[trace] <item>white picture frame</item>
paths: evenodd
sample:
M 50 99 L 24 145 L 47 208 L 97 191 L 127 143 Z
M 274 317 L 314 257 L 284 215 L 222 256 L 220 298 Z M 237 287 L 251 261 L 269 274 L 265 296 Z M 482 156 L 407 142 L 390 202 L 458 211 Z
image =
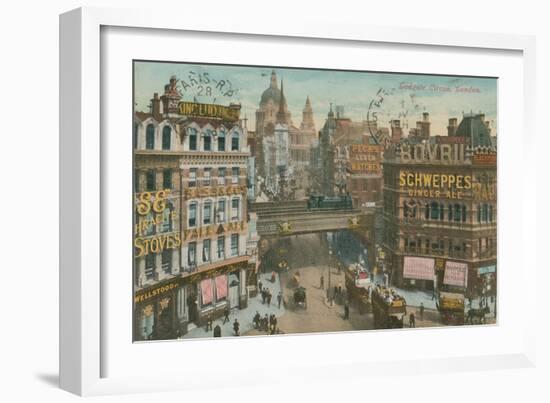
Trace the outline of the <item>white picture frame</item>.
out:
M 527 243 L 536 223 L 535 211 L 527 208 L 528 197 L 532 197 L 536 187 L 534 151 L 535 40 L 529 36 L 366 26 L 352 23 L 327 23 L 308 19 L 296 24 L 249 20 L 244 26 L 237 21 L 213 15 L 207 19 L 182 21 L 176 12 L 166 13 L 161 10 L 124 10 L 93 8 L 81 8 L 61 15 L 60 20 L 60 384 L 63 389 L 81 395 L 146 392 L 237 384 L 244 386 L 271 382 L 269 377 L 252 368 L 244 378 L 219 371 L 208 371 L 197 363 L 199 353 L 192 358 L 197 366 L 193 372 L 187 372 L 182 364 L 182 372 L 154 376 L 145 371 L 143 376 L 118 371 L 116 377 L 106 366 L 106 360 L 119 347 L 110 340 L 105 328 L 111 304 L 127 304 L 127 299 L 114 302 L 104 284 L 106 256 L 113 253 L 103 241 L 104 210 L 108 202 L 106 178 L 113 173 L 106 170 L 107 153 L 104 146 L 111 143 L 100 134 L 107 130 L 102 102 L 104 60 L 102 60 L 102 29 L 109 27 L 158 30 L 162 32 L 199 32 L 251 36 L 256 41 L 332 41 L 332 45 L 373 43 L 382 46 L 428 47 L 442 52 L 446 49 L 465 49 L 481 55 L 485 52 L 497 51 L 513 53 L 521 65 L 521 74 L 511 73 L 521 86 L 520 133 L 522 140 L 514 173 L 502 165 L 513 154 L 499 151 L 499 184 L 505 179 L 521 181 L 520 194 L 515 196 L 522 207 L 513 219 L 506 215 L 506 204 L 500 209 L 499 230 L 499 258 L 517 262 L 507 245 L 516 244 L 515 254 L 521 256 L 521 279 L 536 278 L 535 245 Z M 379 357 L 371 358 L 360 355 L 322 363 L 316 362 L 306 349 L 311 337 L 327 345 L 344 342 L 352 346 L 365 340 L 384 343 L 383 338 L 398 342 L 406 336 L 413 343 L 425 339 L 435 339 L 444 329 L 423 330 L 409 334 L 391 332 L 353 333 L 349 335 L 305 336 L 287 336 L 270 339 L 229 340 L 214 344 L 208 340 L 190 343 L 194 352 L 203 351 L 210 355 L 229 354 L 236 349 L 257 351 L 267 343 L 277 351 L 289 347 L 304 354 L 308 363 L 294 362 L 286 367 L 278 362 L 280 375 L 290 381 L 295 377 L 324 379 L 328 367 L 339 368 L 342 374 L 359 372 L 365 377 L 391 367 L 391 374 L 528 367 L 535 364 L 535 312 L 536 291 L 524 295 L 524 304 L 531 307 L 516 326 L 512 342 L 487 354 L 479 352 L 466 355 L 437 352 L 430 354 L 406 354 L 400 359 Z M 492 337 L 505 337 L 512 324 L 503 319 L 498 325 L 486 328 L 483 334 Z M 450 329 L 446 334 L 467 340 L 478 328 Z M 179 349 L 179 342 L 146 343 L 166 352 L 168 348 Z M 499 187 L 499 201 L 513 193 L 508 186 Z M 503 223 L 508 220 L 513 231 L 501 235 Z M 144 352 L 143 366 L 153 363 L 152 358 Z M 504 275 L 498 286 L 514 286 L 503 282 L 508 281 Z M 499 107 L 507 109 L 504 100 L 499 99 Z M 396 69 L 408 70 L 408 65 Z M 131 108 L 131 93 L 127 102 Z

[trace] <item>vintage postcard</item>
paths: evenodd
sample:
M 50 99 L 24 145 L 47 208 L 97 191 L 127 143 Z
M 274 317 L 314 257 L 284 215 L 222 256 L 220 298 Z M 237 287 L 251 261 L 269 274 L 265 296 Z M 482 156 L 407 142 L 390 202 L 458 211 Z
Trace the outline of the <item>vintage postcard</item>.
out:
M 216 65 L 136 60 L 133 64 L 133 269 L 134 341 L 270 335 L 388 329 L 495 324 L 497 316 L 497 78 L 259 66 Z

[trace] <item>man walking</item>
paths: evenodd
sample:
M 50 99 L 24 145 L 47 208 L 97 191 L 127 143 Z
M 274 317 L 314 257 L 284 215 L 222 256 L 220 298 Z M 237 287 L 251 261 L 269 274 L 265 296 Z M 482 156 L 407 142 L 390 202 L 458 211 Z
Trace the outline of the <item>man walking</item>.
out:
M 222 325 L 226 323 L 226 322 L 230 322 L 229 315 L 230 312 L 228 307 L 226 306 L 224 309 L 224 319 Z
M 415 316 L 413 312 L 411 312 L 409 316 L 409 327 L 411 328 L 415 328 Z
M 320 289 L 323 289 L 324 291 L 324 277 L 325 276 L 321 275 L 320 280 Z
M 262 287 L 263 285 L 261 280 L 259 280 L 258 287 L 259 292 L 262 294 L 263 294 L 263 289 Z
M 235 319 L 233 326 L 234 331 L 235 335 L 235 336 L 239 336 L 240 335 L 239 332 L 240 325 L 237 319 Z
M 267 295 L 267 300 L 268 308 L 270 307 L 271 299 L 272 299 L 272 295 L 269 289 L 268 288 L 266 293 Z
M 262 304 L 265 304 L 266 300 L 266 289 L 262 289 L 261 292 L 262 300 Z
M 347 301 L 346 302 L 344 306 L 344 320 L 349 320 L 349 305 Z
M 423 303 L 421 302 L 419 310 L 420 316 L 420 320 L 423 321 L 424 309 L 425 309 Z
M 282 298 L 282 294 L 280 290 L 277 296 L 278 305 L 278 309 L 282 308 L 281 307 Z
M 213 337 L 221 337 L 221 327 L 218 325 L 216 325 L 213 330 Z

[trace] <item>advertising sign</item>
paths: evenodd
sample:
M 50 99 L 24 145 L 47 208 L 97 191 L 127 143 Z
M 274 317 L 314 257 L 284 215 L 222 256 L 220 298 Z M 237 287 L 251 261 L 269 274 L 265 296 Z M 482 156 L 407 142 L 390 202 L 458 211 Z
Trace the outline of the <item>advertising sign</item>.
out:
M 488 265 L 490 266 L 479 267 L 478 270 L 478 274 L 481 275 L 487 274 L 490 273 L 495 273 L 496 271 L 496 265 Z
M 404 258 L 404 270 L 403 275 L 405 278 L 423 280 L 434 280 L 434 272 L 435 262 L 433 258 L 414 257 L 406 256 Z
M 463 287 L 467 287 L 467 282 L 468 266 L 466 263 L 447 261 L 445 267 L 444 278 L 443 283 L 447 285 L 453 285 Z
M 351 172 L 355 174 L 366 174 L 379 175 L 381 172 L 381 154 L 383 150 L 383 147 L 378 145 L 358 144 L 354 144 L 350 146 L 350 158 Z
M 178 106 L 178 110 L 181 115 L 197 117 L 201 117 L 218 119 L 230 121 L 236 121 L 239 119 L 240 111 L 240 105 L 231 106 L 229 107 L 213 104 L 206 104 L 191 102 L 180 102 Z

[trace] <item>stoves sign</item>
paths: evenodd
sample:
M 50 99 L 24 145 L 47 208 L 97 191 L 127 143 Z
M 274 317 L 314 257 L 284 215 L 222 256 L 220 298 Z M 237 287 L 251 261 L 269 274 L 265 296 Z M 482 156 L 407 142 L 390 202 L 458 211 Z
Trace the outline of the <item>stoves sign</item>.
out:
M 155 228 L 167 223 L 173 223 L 177 216 L 176 210 L 170 210 L 167 199 L 170 194 L 170 190 L 166 189 L 155 192 L 145 192 L 136 194 L 136 206 L 137 220 L 134 230 L 134 237 L 135 257 L 145 256 L 151 253 L 161 253 L 167 249 L 175 249 L 181 246 L 181 241 L 180 234 L 176 232 L 168 232 L 156 234 Z M 171 228 L 170 224 L 167 228 Z

